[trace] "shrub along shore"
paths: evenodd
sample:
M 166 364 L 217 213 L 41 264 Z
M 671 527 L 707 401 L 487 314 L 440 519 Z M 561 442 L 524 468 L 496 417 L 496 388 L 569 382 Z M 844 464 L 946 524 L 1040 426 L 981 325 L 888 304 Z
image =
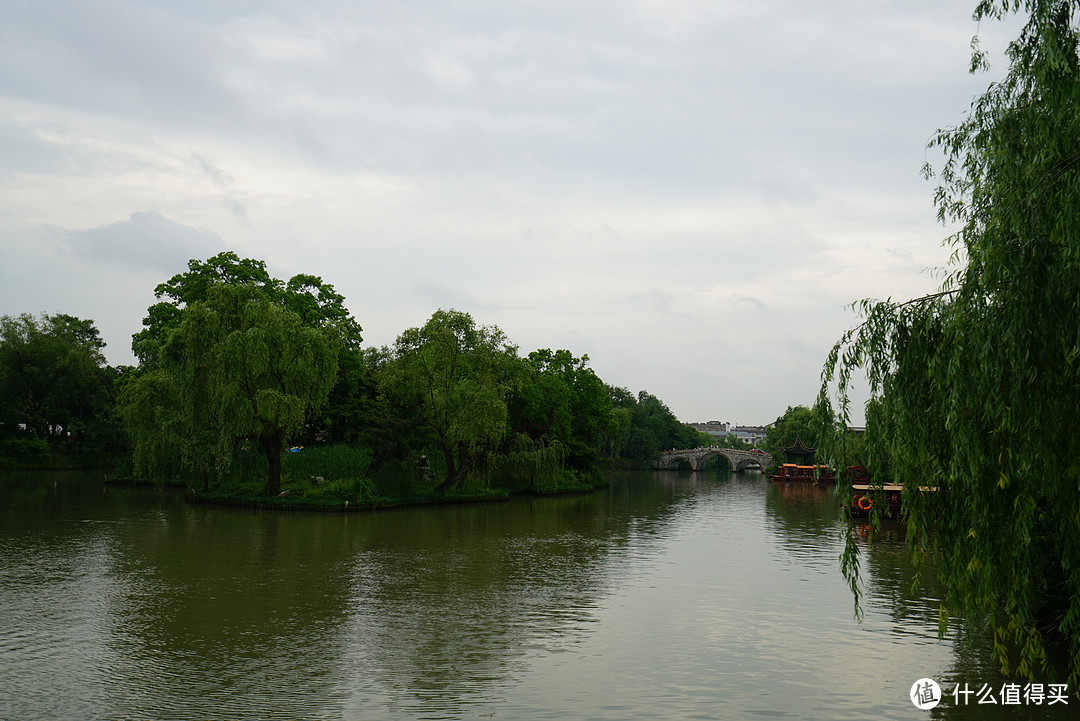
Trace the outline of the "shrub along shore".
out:
M 150 487 L 170 487 L 184 489 L 187 502 L 289 512 L 324 512 L 333 513 L 374 511 L 426 505 L 441 505 L 506 501 L 514 495 L 557 495 L 587 493 L 606 486 L 607 482 L 599 472 L 588 477 L 559 468 L 555 478 L 545 478 L 541 484 L 536 479 L 499 475 L 494 486 L 484 477 L 459 489 L 440 493 L 432 490 L 430 468 L 426 463 L 400 464 L 388 470 L 383 468 L 371 478 L 363 474 L 373 467 L 370 450 L 346 444 L 329 444 L 307 448 L 297 448 L 285 455 L 282 465 L 282 492 L 266 496 L 263 482 L 265 456 L 240 451 L 227 472 L 202 491 L 199 481 L 179 476 L 166 481 L 151 481 L 134 477 L 128 467 L 121 467 L 105 478 L 110 485 Z

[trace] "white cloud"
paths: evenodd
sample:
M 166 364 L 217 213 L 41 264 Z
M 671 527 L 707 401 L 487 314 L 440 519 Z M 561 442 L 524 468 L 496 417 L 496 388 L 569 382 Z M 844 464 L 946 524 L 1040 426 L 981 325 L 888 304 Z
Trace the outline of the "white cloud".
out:
M 127 220 L 92 229 L 68 231 L 63 239 L 74 255 L 94 263 L 125 266 L 142 266 L 168 274 L 182 271 L 190 258 L 207 258 L 225 250 L 221 238 L 212 232 L 180 225 L 154 212 L 135 212 Z
M 1013 26 L 971 25 L 969 0 L 808 3 L 790 0 L 589 2 L 360 3 L 322 0 L 307 3 L 58 1 L 14 4 L 0 29 L 0 246 L 9 261 L 1 269 L 0 313 L 61 311 L 94 316 L 120 363 L 159 282 L 223 248 L 266 260 L 277 276 L 318 273 L 345 295 L 371 344 L 384 344 L 443 305 L 469 311 L 482 323 L 498 323 L 523 350 L 557 346 L 588 354 L 605 381 L 658 394 L 685 420 L 770 421 L 791 404 L 811 402 L 822 360 L 835 338 L 855 320 L 844 305 L 864 296 L 912 297 L 937 284 L 925 271 L 947 259 L 930 203 L 931 187 L 918 176 L 932 131 L 955 122 L 988 79 L 967 77 L 968 40 L 977 30 L 998 58 Z

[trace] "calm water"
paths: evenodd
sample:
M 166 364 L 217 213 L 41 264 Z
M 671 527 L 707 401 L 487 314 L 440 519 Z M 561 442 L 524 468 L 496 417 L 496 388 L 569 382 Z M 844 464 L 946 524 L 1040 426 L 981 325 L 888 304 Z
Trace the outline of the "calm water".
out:
M 752 719 L 1071 718 L 1080 705 L 1074 696 L 1067 707 L 955 705 L 950 697 L 934 711 L 918 711 L 907 698 L 915 679 L 1002 685 L 981 644 L 938 638 L 935 588 L 912 593 L 901 527 L 894 527 L 864 555 L 865 618 L 855 622 L 851 594 L 838 570 L 840 512 L 829 490 L 767 483 L 760 475 L 710 474 L 643 473 L 617 476 L 610 488 L 587 496 L 514 500 L 508 503 L 350 515 L 271 514 L 189 505 L 174 493 L 104 487 L 95 474 L 0 475 L 0 719 L 15 721 L 117 719 Z

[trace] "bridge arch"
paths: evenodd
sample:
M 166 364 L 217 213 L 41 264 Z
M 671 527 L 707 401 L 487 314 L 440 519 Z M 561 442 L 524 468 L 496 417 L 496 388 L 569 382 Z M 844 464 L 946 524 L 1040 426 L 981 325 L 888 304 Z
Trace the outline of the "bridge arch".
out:
M 657 462 L 657 468 L 663 470 L 671 470 L 675 471 L 679 470 L 683 463 L 688 464 L 694 472 L 699 470 L 695 456 L 669 452 L 666 459 L 662 457 L 662 460 Z
M 757 467 L 764 470 L 772 461 L 771 455 L 757 451 L 747 451 L 717 447 L 700 447 L 692 449 L 672 449 L 661 454 L 654 467 L 659 470 L 677 470 L 682 462 L 686 462 L 693 471 L 703 471 L 711 459 L 718 457 L 724 457 L 732 471 L 739 472 L 751 467 Z

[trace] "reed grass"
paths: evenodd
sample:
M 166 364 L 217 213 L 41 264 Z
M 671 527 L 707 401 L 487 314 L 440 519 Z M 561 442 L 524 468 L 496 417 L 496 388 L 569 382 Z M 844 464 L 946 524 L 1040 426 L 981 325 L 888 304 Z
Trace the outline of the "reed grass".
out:
M 351 444 L 334 444 L 304 447 L 300 452 L 285 452 L 282 461 L 282 482 L 305 480 L 319 476 L 327 481 L 346 479 L 363 479 L 367 475 L 373 454 L 371 449 Z

